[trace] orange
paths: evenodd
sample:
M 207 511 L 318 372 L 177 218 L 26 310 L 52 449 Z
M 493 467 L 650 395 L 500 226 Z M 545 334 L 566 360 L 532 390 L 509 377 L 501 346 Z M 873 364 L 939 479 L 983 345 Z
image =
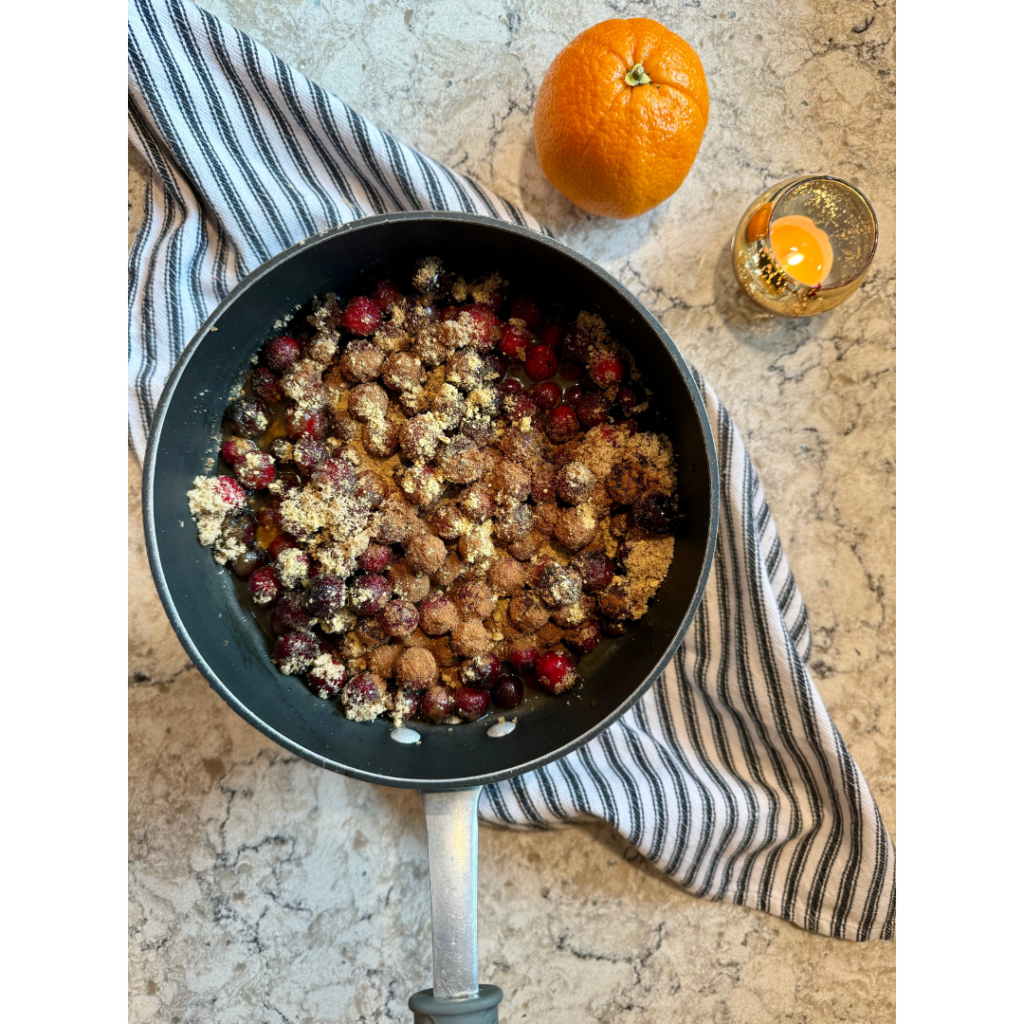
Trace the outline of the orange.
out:
M 654 207 L 675 192 L 686 177 L 696 157 L 708 119 L 709 99 L 703 68 L 695 51 L 681 38 L 650 18 L 603 21 L 579 34 L 556 56 L 539 89 L 534 120 L 534 138 L 542 169 L 552 184 L 576 205 L 593 214 L 622 219 L 634 217 Z

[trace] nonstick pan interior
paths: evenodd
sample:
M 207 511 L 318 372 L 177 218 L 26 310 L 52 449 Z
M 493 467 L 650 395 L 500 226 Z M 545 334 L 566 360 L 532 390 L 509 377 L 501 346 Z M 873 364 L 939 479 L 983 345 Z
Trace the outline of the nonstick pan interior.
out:
M 604 271 L 569 248 L 527 230 L 469 214 L 415 213 L 368 218 L 329 232 L 287 250 L 247 277 L 224 301 L 198 333 L 173 372 L 158 409 L 144 473 L 144 509 L 147 544 L 155 582 L 175 630 L 200 671 L 238 713 L 283 746 L 324 767 L 373 782 L 424 789 L 462 788 L 494 781 L 540 766 L 590 739 L 634 702 L 664 667 L 692 619 L 708 576 L 717 532 L 718 486 L 717 462 L 706 413 L 688 368 L 659 324 L 629 292 Z M 645 617 L 620 639 L 606 639 L 579 664 L 584 682 L 563 698 L 537 693 L 515 712 L 518 728 L 499 740 L 485 735 L 497 715 L 454 727 L 413 723 L 422 741 L 408 746 L 392 741 L 390 722 L 354 723 L 345 719 L 333 703 L 317 699 L 297 678 L 282 676 L 268 659 L 269 638 L 236 595 L 234 580 L 198 542 L 185 497 L 195 476 L 209 473 L 216 463 L 221 417 L 232 390 L 244 379 L 254 354 L 310 297 L 332 291 L 344 296 L 380 275 L 406 280 L 416 258 L 438 254 L 452 269 L 475 276 L 497 270 L 517 287 L 558 301 L 570 313 L 583 308 L 603 317 L 614 336 L 629 347 L 654 398 L 655 420 L 646 424 L 668 434 L 677 455 L 680 497 L 689 513 L 668 575 Z

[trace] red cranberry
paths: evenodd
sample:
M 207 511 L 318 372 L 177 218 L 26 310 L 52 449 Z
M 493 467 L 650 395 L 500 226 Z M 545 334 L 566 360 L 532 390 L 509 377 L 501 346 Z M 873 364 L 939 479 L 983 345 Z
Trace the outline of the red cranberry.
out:
M 256 520 L 259 526 L 267 527 L 280 528 L 281 524 L 281 520 L 279 504 L 276 500 L 274 504 L 269 504 L 257 510 L 255 514 Z
M 232 571 L 237 578 L 247 580 L 255 571 L 268 564 L 269 558 L 265 550 L 257 546 L 250 548 L 237 557 L 231 564 Z
M 514 377 L 510 377 L 503 380 L 498 384 L 496 389 L 501 397 L 522 394 L 525 390 L 522 381 Z
M 503 710 L 512 710 L 520 704 L 524 695 L 524 686 L 520 679 L 510 674 L 503 674 L 499 678 L 494 688 L 491 692 L 491 699 L 496 706 Z
M 323 439 L 327 431 L 327 418 L 322 410 L 315 410 L 304 409 L 298 406 L 290 406 L 285 415 L 285 428 L 289 437 L 295 439 L 307 436 L 317 440 Z
M 534 671 L 538 662 L 539 652 L 535 646 L 517 646 L 512 647 L 507 653 L 506 660 L 519 674 L 526 674 Z
M 564 335 L 564 325 L 561 318 L 555 318 L 546 325 L 540 335 L 540 341 L 557 351 L 561 345 Z
M 371 299 L 365 296 L 358 296 L 351 299 L 347 305 L 343 315 L 343 324 L 348 331 L 356 335 L 366 337 L 370 336 L 380 327 L 382 320 L 381 311 Z
M 381 623 L 384 633 L 393 637 L 404 637 L 411 636 L 419 622 L 419 614 L 415 605 L 410 601 L 398 599 L 388 602 L 381 613 Z
M 562 397 L 561 388 L 558 384 L 553 381 L 544 381 L 536 386 L 533 391 L 533 396 L 540 408 L 546 410 L 550 410 L 557 406 Z
M 305 588 L 306 607 L 310 614 L 322 620 L 328 620 L 337 615 L 344 607 L 346 596 L 345 580 L 341 576 L 321 573 Z
M 451 691 L 444 686 L 436 685 L 427 689 L 422 697 L 420 705 L 420 714 L 426 719 L 435 723 L 439 723 L 453 712 L 454 702 Z
M 583 582 L 583 590 L 587 593 L 595 593 L 603 590 L 609 586 L 614 576 L 614 565 L 611 559 L 602 551 L 587 551 L 578 556 L 573 560 L 572 564 L 580 574 Z
M 616 399 L 622 410 L 627 413 L 634 409 L 638 403 L 638 398 L 634 390 L 628 387 L 620 387 L 617 392 Z
M 237 510 L 230 513 L 226 518 L 221 528 L 220 543 L 227 545 L 236 544 L 244 546 L 249 544 L 256 538 L 257 526 L 256 517 L 247 510 Z
M 625 367 L 623 361 L 616 355 L 609 355 L 598 359 L 590 368 L 591 377 L 602 389 L 614 386 L 620 383 L 625 373 Z
M 566 634 L 566 643 L 581 654 L 587 654 L 594 650 L 600 640 L 601 632 L 599 625 L 595 620 L 591 619 L 570 630 Z
M 519 394 L 505 397 L 502 402 L 502 408 L 508 419 L 515 421 L 527 417 L 535 417 L 539 411 L 539 405 L 533 396 L 529 394 Z
M 249 378 L 249 385 L 254 394 L 259 398 L 268 402 L 280 402 L 283 398 L 283 392 L 280 379 L 269 368 L 262 366 L 257 366 L 252 371 Z
M 241 397 L 232 406 L 229 413 L 230 419 L 237 433 L 244 438 L 255 438 L 261 436 L 268 427 L 270 420 L 269 411 L 263 402 L 255 398 Z
M 382 313 L 389 311 L 396 302 L 403 298 L 403 294 L 391 281 L 384 279 L 378 283 L 371 297 L 372 301 Z
M 500 343 L 500 352 L 509 359 L 525 360 L 529 351 L 533 345 L 532 335 L 526 329 L 507 323 L 503 328 Z
M 339 696 L 343 689 L 346 681 L 346 672 L 340 661 L 332 658 L 336 668 L 330 676 L 312 673 L 307 676 L 307 686 L 322 699 L 330 699 Z
M 257 569 L 248 578 L 248 588 L 254 602 L 261 606 L 270 604 L 278 597 L 280 590 L 274 566 L 269 564 Z
M 283 373 L 301 356 L 302 348 L 298 341 L 288 335 L 281 335 L 270 340 L 265 346 L 265 360 L 269 368 L 278 374 Z
M 269 546 L 267 549 L 269 557 L 275 561 L 282 552 L 289 549 L 298 547 L 297 542 L 291 537 L 286 534 L 280 534 Z
M 545 431 L 549 439 L 556 444 L 564 444 L 573 438 L 579 430 L 579 423 L 575 412 L 566 405 L 561 405 L 552 410 L 545 425 Z
M 585 393 L 581 385 L 573 385 L 565 391 L 564 402 L 573 409 L 577 408 Z
M 589 332 L 577 323 L 574 323 L 567 328 L 563 340 L 563 351 L 569 357 L 580 362 L 585 362 L 589 354 L 591 345 L 593 340 Z
M 241 483 L 251 490 L 260 490 L 269 486 L 275 480 L 276 472 L 273 458 L 268 454 L 259 451 L 247 454 L 243 461 L 235 465 L 235 472 Z
M 274 630 L 281 633 L 292 631 L 310 629 L 311 617 L 306 608 L 306 592 L 294 591 L 288 591 L 280 597 L 274 609 L 274 623 L 279 624 L 283 628 Z
M 227 504 L 236 508 L 244 506 L 249 498 L 247 492 L 237 480 L 229 476 L 220 476 L 215 489 L 219 498 Z
M 372 470 L 364 470 L 356 474 L 354 494 L 360 507 L 367 511 L 378 508 L 385 499 L 386 492 L 385 483 L 382 477 Z
M 509 367 L 509 360 L 502 354 L 496 351 L 492 351 L 484 354 L 482 358 L 483 364 L 483 379 L 486 383 L 500 380 L 507 374 Z
M 364 617 L 372 617 L 379 614 L 390 597 L 391 589 L 389 581 L 383 576 L 376 574 L 364 574 L 354 578 L 350 583 L 349 594 L 349 605 L 357 615 Z
M 225 441 L 221 449 L 221 456 L 229 465 L 233 466 L 242 461 L 249 452 L 254 452 L 258 450 L 256 444 L 251 440 L 243 438 L 233 437 Z
M 278 472 L 276 482 L 283 493 L 302 487 L 302 479 L 296 470 L 285 469 Z
M 294 445 L 292 451 L 292 458 L 299 470 L 308 476 L 314 469 L 330 457 L 330 452 L 322 442 L 311 437 L 301 437 Z
M 533 347 L 527 355 L 525 362 L 526 373 L 534 381 L 546 380 L 555 375 L 558 368 L 558 360 L 553 348 L 540 344 Z
M 484 653 L 475 656 L 463 663 L 460 674 L 461 680 L 464 686 L 474 687 L 485 690 L 490 690 L 498 679 L 500 666 L 499 659 L 492 653 Z
M 351 493 L 356 485 L 356 477 L 353 467 L 346 459 L 334 458 L 329 458 L 317 467 L 310 476 L 311 483 L 322 491 L 346 493 Z
M 490 702 L 490 696 L 487 690 L 469 686 L 461 686 L 455 692 L 454 700 L 455 710 L 461 717 L 470 721 L 474 721 L 480 718 L 487 712 Z
M 576 680 L 576 672 L 574 660 L 568 654 L 558 651 L 547 651 L 539 657 L 536 672 L 537 682 L 545 689 L 553 693 L 558 694 L 571 687 Z
M 616 423 L 624 427 L 627 431 L 628 437 L 634 437 L 639 429 L 637 421 L 631 418 L 629 419 L 616 420 Z
M 573 360 L 563 360 L 560 366 L 559 372 L 563 379 L 567 381 L 577 380 L 583 375 L 584 369 L 583 365 Z
M 374 710 L 381 706 L 387 691 L 383 680 L 373 672 L 361 672 L 347 681 L 342 691 L 341 700 L 345 708 L 358 713 L 354 716 L 360 720 L 375 717 Z
M 637 526 L 650 533 L 661 535 L 670 533 L 675 525 L 676 517 L 671 501 L 667 496 L 659 494 L 649 494 L 638 501 L 633 509 L 633 516 Z
M 537 332 L 543 324 L 543 315 L 539 305 L 534 297 L 528 294 L 522 294 L 512 301 L 509 308 L 509 317 L 523 320 L 531 331 Z
M 320 653 L 319 645 L 314 637 L 305 632 L 298 631 L 286 633 L 278 638 L 273 649 L 272 660 L 287 674 L 294 674 L 308 669 Z
M 610 403 L 600 393 L 590 392 L 583 395 L 577 407 L 577 414 L 581 422 L 589 428 L 607 422 L 610 416 Z
M 502 323 L 492 310 L 486 306 L 479 304 L 472 304 L 464 307 L 460 310 L 457 319 L 463 320 L 468 319 L 472 338 L 471 344 L 479 351 L 490 351 L 498 342 L 502 333 Z
M 419 709 L 421 701 L 421 693 L 402 689 L 391 694 L 391 705 L 392 716 L 397 720 L 405 720 L 414 716 Z
M 393 553 L 390 547 L 383 545 L 371 543 L 363 554 L 357 558 L 357 563 L 360 568 L 369 573 L 376 574 L 383 573 L 392 560 Z

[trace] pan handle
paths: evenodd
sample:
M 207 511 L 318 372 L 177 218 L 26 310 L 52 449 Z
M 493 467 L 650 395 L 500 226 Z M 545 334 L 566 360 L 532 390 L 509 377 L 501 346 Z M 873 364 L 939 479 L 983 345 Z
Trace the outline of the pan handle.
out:
M 416 1024 L 433 1024 L 438 1021 L 456 1019 L 459 1024 L 498 1024 L 498 1005 L 502 998 L 502 991 L 494 985 L 478 985 L 477 921 L 477 868 L 478 834 L 477 807 L 482 787 L 422 794 L 427 825 L 433 946 L 433 989 L 418 992 L 408 1000 Z

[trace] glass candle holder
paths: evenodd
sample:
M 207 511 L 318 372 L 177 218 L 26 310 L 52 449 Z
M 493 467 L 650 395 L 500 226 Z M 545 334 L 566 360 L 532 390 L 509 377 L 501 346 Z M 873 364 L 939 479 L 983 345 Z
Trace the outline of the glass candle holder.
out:
M 874 255 L 877 244 L 877 221 L 872 207 L 862 193 L 848 182 L 827 175 L 793 177 L 773 186 L 758 196 L 746 211 L 739 224 L 733 242 L 733 266 L 741 287 L 755 302 L 774 313 L 790 317 L 806 317 L 832 309 L 859 287 Z

